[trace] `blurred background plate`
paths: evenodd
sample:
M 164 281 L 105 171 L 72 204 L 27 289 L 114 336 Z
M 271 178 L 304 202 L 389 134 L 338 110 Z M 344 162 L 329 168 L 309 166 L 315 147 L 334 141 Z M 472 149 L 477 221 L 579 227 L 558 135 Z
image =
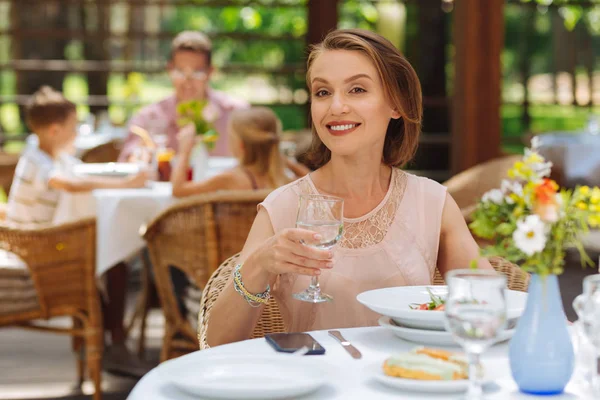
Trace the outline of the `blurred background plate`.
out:
M 132 175 L 139 172 L 139 167 L 137 164 L 129 163 L 84 163 L 74 166 L 74 172 L 76 175 L 99 176 L 108 176 L 119 177 Z

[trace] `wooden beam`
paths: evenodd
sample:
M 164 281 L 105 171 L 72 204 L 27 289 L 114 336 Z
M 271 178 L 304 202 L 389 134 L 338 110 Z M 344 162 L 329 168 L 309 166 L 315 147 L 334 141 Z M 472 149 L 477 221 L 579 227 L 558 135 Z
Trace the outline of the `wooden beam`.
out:
M 308 23 L 307 44 L 313 44 L 320 43 L 328 32 L 337 28 L 338 16 L 338 0 L 309 0 L 308 5 Z
M 501 100 L 501 62 L 500 58 L 504 43 L 504 0 L 461 0 L 454 2 L 455 75 L 454 82 L 452 134 L 452 172 L 456 173 L 480 163 L 499 156 L 502 130 L 500 114 Z

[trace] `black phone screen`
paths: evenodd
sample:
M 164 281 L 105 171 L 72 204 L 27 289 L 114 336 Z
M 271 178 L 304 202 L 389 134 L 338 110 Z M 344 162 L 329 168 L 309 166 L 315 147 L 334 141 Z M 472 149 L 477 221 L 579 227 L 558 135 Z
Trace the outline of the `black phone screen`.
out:
M 265 336 L 266 341 L 270 344 L 278 351 L 291 353 L 303 347 L 307 347 L 309 350 L 307 354 L 324 354 L 325 350 L 310 334 L 304 333 L 278 333 L 276 334 L 269 334 Z

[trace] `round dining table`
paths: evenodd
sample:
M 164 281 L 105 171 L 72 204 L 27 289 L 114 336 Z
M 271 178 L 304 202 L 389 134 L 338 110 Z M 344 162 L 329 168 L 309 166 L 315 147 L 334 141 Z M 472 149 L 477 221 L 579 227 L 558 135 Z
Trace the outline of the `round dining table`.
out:
M 362 359 L 353 359 L 344 347 L 325 331 L 308 332 L 326 349 L 325 355 L 311 355 L 302 357 L 317 357 L 322 359 L 327 375 L 327 384 L 317 390 L 298 399 L 380 400 L 391 399 L 461 399 L 461 393 L 440 393 L 412 392 L 386 386 L 375 379 L 373 375 L 378 374 L 385 359 L 394 354 L 409 351 L 419 345 L 398 338 L 390 331 L 381 327 L 367 327 L 363 328 L 339 329 L 345 339 L 353 344 L 362 354 Z M 186 392 L 177 386 L 167 371 L 173 371 L 174 363 L 179 363 L 183 366 L 200 365 L 212 356 L 262 356 L 273 355 L 276 351 L 262 338 L 234 343 L 192 353 L 159 365 L 143 377 L 128 396 L 128 400 L 199 400 L 204 398 Z M 506 342 L 493 346 L 484 353 L 482 360 L 484 366 L 493 376 L 493 380 L 484 386 L 486 400 L 499 400 L 549 398 L 522 394 L 518 389 L 511 376 L 508 357 L 508 346 Z M 576 373 L 563 394 L 550 397 L 557 400 L 593 399 L 586 384 Z M 459 347 L 450 349 L 460 351 Z
M 108 189 L 94 190 L 92 194 L 95 201 L 95 212 L 97 224 L 96 274 L 100 276 L 117 263 L 127 259 L 141 250 L 145 244 L 140 234 L 141 230 L 163 211 L 179 200 L 172 196 L 172 188 L 170 182 L 151 182 L 146 188 L 136 189 Z M 231 157 L 209 157 L 207 177 L 211 177 L 236 166 L 237 160 Z

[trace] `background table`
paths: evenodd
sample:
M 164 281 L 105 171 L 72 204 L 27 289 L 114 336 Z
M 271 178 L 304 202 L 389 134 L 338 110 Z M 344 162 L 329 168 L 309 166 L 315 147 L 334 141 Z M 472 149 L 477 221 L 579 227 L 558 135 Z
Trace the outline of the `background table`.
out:
M 562 132 L 555 132 L 539 135 L 539 151 L 545 158 L 553 163 L 553 174 L 562 186 L 569 187 L 574 187 L 579 184 L 580 185 L 600 186 L 600 135 L 583 132 L 574 132 L 570 133 Z
M 172 197 L 171 185 L 167 182 L 153 182 L 148 188 L 136 189 L 109 189 L 95 190 L 92 194 L 95 201 L 97 228 L 97 257 L 96 274 L 100 276 L 117 263 L 130 257 L 141 250 L 145 245 L 140 235 L 140 227 L 150 222 L 171 204 L 175 203 L 177 199 Z M 237 165 L 237 159 L 226 157 L 210 157 L 209 162 L 209 168 L 208 177 L 213 176 Z
M 100 132 L 85 134 L 78 134 L 75 139 L 74 145 L 75 151 L 74 156 L 79 158 L 89 150 L 114 140 L 124 141 L 127 135 L 127 129 L 123 127 L 111 127 L 110 129 L 106 129 Z M 38 145 L 38 139 L 35 134 L 30 134 L 26 140 L 27 145 Z
M 389 331 L 379 327 L 346 329 L 340 330 L 345 338 L 353 343 L 363 354 L 363 358 L 359 360 L 353 359 L 334 338 L 329 337 L 326 331 L 311 332 L 312 336 L 326 348 L 326 355 L 309 357 L 320 357 L 331 366 L 331 382 L 317 391 L 302 398 L 319 400 L 326 399 L 353 400 L 384 399 L 458 399 L 461 395 L 453 394 L 449 395 L 443 394 L 408 392 L 387 387 L 371 377 L 375 369 L 379 368 L 383 361 L 392 354 L 409 350 L 418 345 L 398 339 Z M 510 375 L 507 344 L 500 344 L 492 348 L 485 353 L 482 360 L 488 369 L 493 369 L 494 376 L 498 376 L 494 384 L 486 386 L 486 400 L 537 399 L 547 399 L 548 397 L 531 396 L 520 393 Z M 160 372 L 160 365 L 141 379 L 128 397 L 129 400 L 143 400 L 152 398 L 154 400 L 184 400 L 201 399 L 196 396 L 190 396 L 173 385 Z M 256 339 L 217 347 L 190 354 L 183 357 L 197 359 L 200 364 L 204 354 L 235 355 L 267 355 L 275 352 L 263 339 Z M 582 384 L 574 378 L 569 385 L 565 394 L 551 397 L 554 400 L 571 400 L 592 398 L 585 391 Z

